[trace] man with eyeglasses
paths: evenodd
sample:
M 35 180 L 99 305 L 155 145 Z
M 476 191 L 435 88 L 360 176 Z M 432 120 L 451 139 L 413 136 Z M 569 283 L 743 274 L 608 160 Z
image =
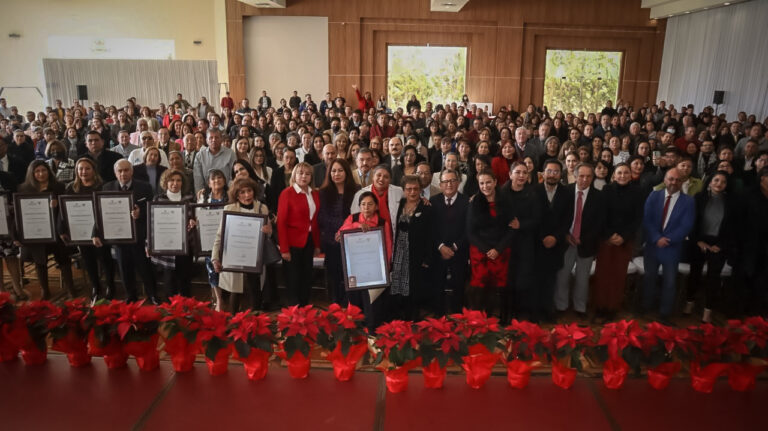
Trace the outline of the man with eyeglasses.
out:
M 419 178 L 419 181 L 421 189 L 421 196 L 426 199 L 429 199 L 436 194 L 440 193 L 440 189 L 432 184 L 432 173 L 429 164 L 426 162 L 420 162 L 416 168 L 416 174 Z
M 459 173 L 453 169 L 444 169 L 440 174 L 439 184 L 441 193 L 435 195 L 430 199 L 433 217 L 432 248 L 435 254 L 432 267 L 433 287 L 438 291 L 429 296 L 437 299 L 434 309 L 436 315 L 443 315 L 447 311 L 451 313 L 456 313 L 460 312 L 464 302 L 464 288 L 468 274 L 469 246 L 466 234 L 466 216 L 468 211 L 469 199 L 463 194 L 459 193 Z M 451 292 L 449 296 L 445 294 Z
M 129 154 L 128 159 L 134 166 L 144 163 L 144 155 L 147 149 L 151 147 L 157 147 L 156 141 L 151 133 L 147 131 L 141 133 L 140 143 L 141 141 L 141 147 L 134 150 Z M 167 168 L 169 167 L 167 156 L 164 151 L 160 151 L 160 165 Z

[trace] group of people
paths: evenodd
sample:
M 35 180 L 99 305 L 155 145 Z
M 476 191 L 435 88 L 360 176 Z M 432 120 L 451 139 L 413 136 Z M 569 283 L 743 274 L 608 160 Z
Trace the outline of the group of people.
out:
M 515 318 L 549 321 L 570 308 L 582 318 L 590 308 L 598 320 L 609 320 L 634 300 L 625 294 L 628 268 L 642 256 L 638 308 L 664 321 L 675 313 L 678 294 L 684 292 L 683 312 L 693 313 L 700 298 L 703 321 L 711 321 L 713 309 L 731 314 L 766 313 L 768 286 L 768 118 L 762 123 L 742 112 L 731 122 L 708 107 L 696 114 L 692 105 L 680 109 L 664 104 L 636 106 L 620 100 L 597 113 L 564 114 L 529 105 L 523 113 L 504 105 L 493 116 L 471 104 L 466 96 L 458 103 L 423 106 L 414 96 L 406 109 L 391 109 L 354 86 L 356 101 L 327 93 L 320 104 L 296 94 L 275 108 L 265 90 L 254 109 L 246 98 L 236 106 L 228 94 L 216 110 L 203 97 L 195 107 L 178 94 L 177 99 L 154 110 L 129 98 L 124 107 L 57 103 L 43 112 L 21 116 L 0 98 L 0 183 L 4 191 L 46 192 L 58 195 L 110 190 L 134 192 L 134 202 L 164 200 L 228 205 L 225 210 L 267 215 L 264 235 L 279 251 L 288 296 L 278 297 L 278 264 L 266 265 L 262 275 L 221 272 L 221 231 L 205 264 L 216 307 L 237 310 L 245 293 L 250 307 L 268 309 L 282 303 L 309 303 L 314 257 L 323 255 L 328 296 L 332 302 L 353 303 L 364 309 L 369 326 L 394 318 L 412 319 L 458 311 L 465 306 L 499 314 L 503 322 Z M 140 273 L 147 298 L 156 303 L 172 293 L 188 294 L 198 247 L 190 246 L 188 256 L 146 256 L 146 208 L 139 203 L 132 212 L 137 225 L 137 243 L 113 245 L 127 299 L 138 299 L 135 274 Z M 347 229 L 383 227 L 392 284 L 380 294 L 345 289 L 340 238 Z M 66 287 L 74 295 L 65 225 L 61 225 L 57 244 L 31 245 L 5 240 L 2 251 L 17 295 L 23 298 L 16 257 L 33 261 L 47 297 L 47 256 L 54 255 Z M 93 245 L 79 247 L 92 285 L 92 298 L 115 295 L 112 253 L 95 228 Z M 687 284 L 677 281 L 680 263 L 691 265 Z M 189 214 L 188 230 L 196 229 L 194 214 Z M 107 281 L 102 289 L 99 266 Z M 163 290 L 155 282 L 162 273 Z M 731 272 L 724 285 L 723 271 Z

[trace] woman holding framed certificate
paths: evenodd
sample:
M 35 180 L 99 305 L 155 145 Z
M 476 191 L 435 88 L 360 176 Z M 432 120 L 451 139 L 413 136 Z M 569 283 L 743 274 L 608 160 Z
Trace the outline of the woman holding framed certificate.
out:
M 217 169 L 209 170 L 206 187 L 198 192 L 197 199 L 198 204 L 226 204 L 228 201 L 228 187 L 226 178 L 223 172 Z M 221 293 L 219 272 L 215 270 L 211 256 L 205 257 L 205 264 L 208 277 L 208 282 L 212 289 L 214 306 L 217 311 L 222 311 L 222 297 Z
M 222 220 L 222 224 L 216 236 L 212 253 L 212 260 L 215 270 L 220 273 L 219 287 L 229 293 L 229 308 L 232 313 L 237 313 L 240 308 L 240 300 L 243 293 L 246 289 L 250 298 L 250 308 L 255 310 L 260 308 L 262 298 L 260 282 L 261 278 L 261 273 L 239 272 L 227 271 L 222 262 L 225 244 L 223 239 L 225 220 Z M 267 217 L 269 212 L 267 206 L 254 198 L 259 194 L 260 185 L 256 182 L 249 178 L 237 178 L 233 183 L 229 191 L 229 201 L 233 202 L 224 207 L 226 217 L 229 212 L 263 215 Z M 271 237 L 272 226 L 268 223 L 262 223 L 261 233 Z M 264 241 L 261 241 L 261 252 L 263 256 Z
M 31 260 L 34 264 L 36 274 L 42 290 L 42 299 L 50 299 L 50 292 L 48 278 L 48 255 L 53 254 L 54 258 L 60 269 L 62 284 L 71 298 L 76 296 L 72 275 L 71 260 L 65 245 L 59 236 L 57 243 L 47 244 L 29 244 L 21 246 L 21 261 Z M 52 193 L 51 205 L 54 209 L 54 214 L 58 213 L 58 196 L 64 193 L 66 187 L 57 180 L 49 165 L 44 160 L 35 160 L 28 167 L 25 181 L 19 188 L 20 193 Z
M 105 246 L 102 242 L 98 227 L 94 225 L 92 240 L 92 245 L 82 245 L 78 246 L 87 273 L 91 282 L 92 291 L 91 296 L 93 302 L 101 298 L 112 299 L 115 291 L 114 272 L 114 264 L 111 254 L 111 247 Z M 75 169 L 76 175 L 74 181 L 66 186 L 65 194 L 77 194 L 90 195 L 102 189 L 102 180 L 98 173 L 97 165 L 91 158 L 83 157 L 76 162 Z M 99 263 L 101 263 L 103 271 L 106 277 L 107 287 L 102 295 L 101 280 L 99 274 Z M 61 237 L 65 242 L 69 240 L 69 231 L 62 225 L 60 232 Z
M 192 247 L 187 247 L 187 254 L 181 255 L 156 255 L 151 258 L 153 263 L 163 270 L 163 283 L 169 296 L 180 294 L 187 297 L 191 295 L 190 288 L 191 278 L 193 270 L 193 263 L 191 255 Z M 194 196 L 190 195 L 183 195 L 182 190 L 184 186 L 184 182 L 186 178 L 182 172 L 178 170 L 167 170 L 163 183 L 160 185 L 165 192 L 158 195 L 154 201 L 159 202 L 168 201 L 178 203 L 194 203 Z M 194 220 L 188 219 L 186 229 L 189 230 L 194 226 Z

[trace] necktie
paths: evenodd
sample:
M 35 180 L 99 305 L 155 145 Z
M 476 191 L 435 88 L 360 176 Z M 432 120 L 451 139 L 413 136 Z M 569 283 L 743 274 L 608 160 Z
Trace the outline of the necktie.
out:
M 452 204 L 452 199 L 454 199 L 450 197 L 448 198 L 447 199 L 447 204 L 446 202 L 447 207 L 449 207 L 450 208 Z
M 583 197 L 583 192 L 578 190 L 577 195 L 576 210 L 572 234 L 573 237 L 578 240 L 580 237 L 580 233 L 582 217 Z
M 122 188 L 123 191 L 128 191 L 128 187 L 127 185 L 123 185 Z
M 664 230 L 665 224 L 667 218 L 671 197 L 669 194 L 666 198 L 665 204 L 663 208 L 662 220 L 661 227 L 662 231 Z

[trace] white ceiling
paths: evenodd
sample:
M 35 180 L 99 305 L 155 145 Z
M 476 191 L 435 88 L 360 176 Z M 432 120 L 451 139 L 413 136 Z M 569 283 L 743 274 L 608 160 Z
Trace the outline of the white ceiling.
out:
M 431 12 L 459 12 L 470 0 L 431 0 Z
M 641 0 L 641 8 L 650 8 L 650 19 L 663 18 L 697 12 L 714 8 L 728 6 L 735 3 L 743 2 L 749 0 L 657 0 Z

